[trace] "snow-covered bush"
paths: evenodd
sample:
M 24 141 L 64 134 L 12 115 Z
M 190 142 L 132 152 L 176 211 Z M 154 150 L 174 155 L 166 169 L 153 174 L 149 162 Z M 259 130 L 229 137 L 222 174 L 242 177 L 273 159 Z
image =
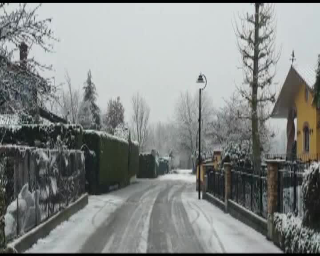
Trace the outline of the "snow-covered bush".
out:
M 320 167 L 319 163 L 313 163 L 310 167 L 306 172 L 303 180 L 302 187 L 304 215 L 303 218 L 303 225 L 320 231 L 320 173 Z
M 115 128 L 114 133 L 115 136 L 121 138 L 125 140 L 128 140 L 129 136 L 129 132 L 128 125 L 127 125 L 123 123 L 120 124 Z
M 82 134 L 83 130 L 81 125 L 65 124 L 56 123 L 58 124 L 42 125 L 19 125 L 15 126 L 13 125 L 8 127 L 2 126 L 0 128 L 0 137 L 2 141 L 2 144 L 13 144 L 29 146 L 34 146 L 44 148 L 54 148 L 58 138 L 60 138 L 69 149 L 79 149 L 82 145 Z
M 274 216 L 274 223 L 276 231 L 280 237 L 280 247 L 287 253 L 320 253 L 320 233 L 312 229 L 303 226 L 300 218 L 296 217 L 292 213 L 284 214 L 276 213 Z
M 238 144 L 239 143 L 229 142 L 223 149 L 222 160 L 222 164 L 226 162 L 230 162 L 234 164 L 249 166 L 251 166 L 251 160 L 250 155 L 251 157 L 250 150 L 250 145 L 246 143 Z

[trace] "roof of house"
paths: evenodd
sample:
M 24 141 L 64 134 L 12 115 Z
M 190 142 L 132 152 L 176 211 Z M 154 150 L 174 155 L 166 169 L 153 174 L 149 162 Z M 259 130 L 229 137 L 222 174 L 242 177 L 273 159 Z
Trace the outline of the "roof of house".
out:
M 51 89 L 46 80 L 37 74 L 33 72 L 27 70 L 18 65 L 11 62 L 6 58 L 0 55 L 0 74 L 3 85 L 13 83 L 21 87 L 31 85 L 37 84 L 38 89 L 43 93 L 49 93 Z M 39 107 L 40 115 L 41 117 L 50 121 L 51 122 L 58 122 L 67 123 L 67 121 L 60 117 L 41 107 Z M 12 115 L 3 115 L 0 119 L 0 123 L 6 124 L 9 123 L 16 123 L 19 119 L 16 118 L 14 114 Z
M 302 66 L 296 64 L 291 66 L 288 73 L 279 95 L 272 112 L 271 117 L 274 118 L 287 118 L 289 109 L 294 106 L 294 101 L 295 97 L 299 90 L 302 84 L 306 84 L 306 85 L 313 94 L 313 85 L 314 87 L 316 77 L 315 70 L 310 67 Z
M 296 63 L 293 67 L 301 77 L 303 79 L 307 86 L 309 86 L 312 91 L 313 91 L 313 87 L 316 81 L 316 75 L 315 68 L 311 68 L 310 66 L 306 66 L 296 65 Z

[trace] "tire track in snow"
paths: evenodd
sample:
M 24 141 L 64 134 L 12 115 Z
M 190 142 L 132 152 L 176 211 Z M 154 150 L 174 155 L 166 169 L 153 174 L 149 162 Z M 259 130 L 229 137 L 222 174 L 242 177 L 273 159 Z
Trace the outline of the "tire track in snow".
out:
M 210 225 L 211 229 L 212 229 L 213 233 L 211 236 L 212 238 L 213 234 L 216 238 L 221 249 L 223 253 L 226 253 L 225 247 L 224 246 L 220 239 L 218 234 L 213 226 L 213 220 L 208 217 L 207 216 L 205 212 L 205 211 L 202 210 L 196 203 L 192 202 L 190 203 L 193 204 L 202 214 L 206 219 Z M 209 242 L 211 243 L 211 238 Z
M 147 253 L 155 253 L 153 252 L 162 253 L 167 252 L 171 253 L 184 252 L 190 253 L 191 252 L 204 252 L 202 247 L 195 234 L 189 220 L 181 199 L 181 195 L 186 186 L 185 182 L 177 181 L 166 181 L 169 187 L 159 193 L 153 208 L 150 219 L 150 225 L 148 241 L 148 248 Z M 171 189 L 175 189 L 175 192 L 171 193 Z
M 133 225 L 135 224 L 132 220 L 133 215 L 137 215 L 137 210 L 146 198 L 148 193 L 150 194 L 155 193 L 158 188 L 152 184 L 145 188 L 137 192 L 132 195 L 121 205 L 112 213 L 106 218 L 105 222 L 100 225 L 95 231 L 87 240 L 82 247 L 79 252 L 84 252 L 99 253 L 106 249 L 109 252 L 117 252 L 120 250 L 126 249 L 127 244 L 121 244 L 120 240 L 121 241 L 130 235 L 131 232 L 123 233 L 126 229 L 127 225 L 135 226 Z M 108 243 L 111 238 L 113 239 L 113 243 Z M 132 236 L 137 236 L 136 240 L 140 238 L 135 234 Z M 107 247 L 108 244 L 111 245 Z

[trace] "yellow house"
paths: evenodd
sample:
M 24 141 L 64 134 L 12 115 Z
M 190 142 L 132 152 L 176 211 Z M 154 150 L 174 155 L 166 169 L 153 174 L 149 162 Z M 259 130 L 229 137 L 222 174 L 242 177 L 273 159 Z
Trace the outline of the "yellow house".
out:
M 287 118 L 287 154 L 291 154 L 296 139 L 296 153 L 299 160 L 306 161 L 315 159 L 319 159 L 320 155 L 320 122 L 320 112 L 313 103 L 314 93 L 313 87 L 315 83 L 315 79 L 316 75 L 314 70 L 310 68 L 303 68 L 297 65 L 292 65 L 285 80 L 271 115 L 272 118 Z M 297 128 L 295 128 L 295 118 L 296 120 Z

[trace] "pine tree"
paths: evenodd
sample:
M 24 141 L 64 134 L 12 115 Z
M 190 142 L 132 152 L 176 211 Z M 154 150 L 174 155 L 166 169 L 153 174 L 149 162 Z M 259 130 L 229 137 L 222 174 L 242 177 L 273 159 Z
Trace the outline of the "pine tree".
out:
M 100 113 L 100 109 L 96 103 L 96 96 L 97 96 L 95 84 L 93 83 L 92 78 L 91 72 L 89 69 L 87 79 L 83 88 L 84 90 L 84 95 L 83 102 L 89 102 L 90 104 L 90 108 L 93 118 L 93 122 L 91 127 L 89 128 L 99 130 L 101 126 Z
M 320 109 L 320 53 L 318 56 L 318 63 L 316 71 L 316 81 L 314 87 L 315 94 L 314 99 L 314 103 L 318 109 L 319 107 Z

